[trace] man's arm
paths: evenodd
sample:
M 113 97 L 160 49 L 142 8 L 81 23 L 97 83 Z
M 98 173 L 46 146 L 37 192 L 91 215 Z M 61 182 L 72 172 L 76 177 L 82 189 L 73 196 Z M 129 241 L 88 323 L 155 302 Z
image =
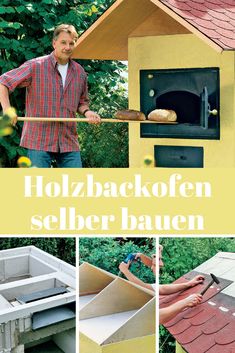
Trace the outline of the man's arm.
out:
M 4 114 L 9 107 L 10 109 L 10 103 L 9 94 L 13 92 L 17 87 L 26 87 L 30 85 L 31 84 L 32 76 L 32 65 L 31 63 L 33 60 L 30 61 L 26 62 L 19 67 L 5 73 L 0 76 L 0 101 Z M 12 124 L 15 125 L 17 121 L 17 118 L 16 113 L 13 119 L 12 117 Z
M 17 122 L 17 116 L 16 112 L 14 108 L 11 108 L 9 96 L 9 90 L 7 87 L 0 83 L 0 103 L 2 107 L 3 113 L 3 114 L 7 114 L 10 117 L 12 126 L 15 126 Z
M 78 113 L 85 116 L 88 120 L 89 123 L 94 124 L 99 124 L 101 121 L 101 119 L 99 115 L 95 112 L 91 110 L 90 111 L 89 105 L 88 90 L 87 79 L 87 75 L 85 75 L 84 83 L 83 84 L 83 88 L 81 93 L 80 100 L 78 108 Z
M 197 275 L 191 280 L 187 282 L 176 284 L 167 284 L 159 285 L 159 294 L 162 295 L 166 295 L 176 293 L 180 291 L 185 290 L 192 287 L 196 286 L 198 284 L 202 283 L 204 280 L 204 276 L 200 275 Z
M 152 258 L 141 253 L 137 253 L 136 255 L 136 259 L 140 259 L 142 263 L 146 265 L 146 266 L 151 268 L 152 264 Z
M 130 262 L 126 263 L 122 262 L 119 266 L 119 270 L 123 273 L 128 280 L 143 287 L 148 289 L 153 290 L 153 288 L 151 284 L 147 283 L 144 282 L 130 272 L 129 269 Z
M 202 296 L 199 294 L 193 294 L 188 297 L 173 304 L 165 308 L 159 310 L 159 323 L 162 324 L 163 324 L 171 320 L 172 319 L 179 313 L 183 310 L 189 307 L 193 307 L 199 304 L 202 300 Z
M 2 84 L 0 82 L 0 102 L 4 113 L 10 106 L 9 93 L 9 92 L 8 88 Z

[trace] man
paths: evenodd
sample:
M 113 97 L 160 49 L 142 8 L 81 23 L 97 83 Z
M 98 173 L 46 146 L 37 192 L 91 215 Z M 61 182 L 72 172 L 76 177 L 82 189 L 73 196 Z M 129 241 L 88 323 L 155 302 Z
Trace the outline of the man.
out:
M 54 51 L 49 55 L 33 59 L 26 62 L 18 68 L 12 70 L 0 76 L 0 101 L 4 113 L 10 106 L 9 93 L 13 92 L 17 87 L 26 87 L 26 116 L 31 117 L 50 117 L 75 118 L 76 112 L 78 112 L 86 117 L 90 123 L 99 123 L 100 119 L 99 115 L 89 109 L 87 82 L 87 78 L 83 68 L 71 58 L 78 36 L 74 26 L 66 24 L 61 24 L 55 30 L 53 36 L 53 45 Z M 46 168 L 51 166 L 52 160 L 56 159 L 57 167 L 77 168 L 82 167 L 78 139 L 76 122 L 45 122 L 25 122 L 23 128 L 21 140 L 21 146 L 28 149 L 28 154 L 33 166 Z M 12 122 L 15 124 L 17 119 Z
M 125 276 L 128 280 L 150 290 L 156 290 L 156 286 L 154 282 L 154 284 L 146 283 L 141 280 L 133 274 L 131 273 L 129 269 L 131 263 L 130 260 L 127 264 L 123 262 L 119 265 L 119 269 Z M 135 257 L 135 261 L 139 259 L 145 266 L 150 267 L 155 276 L 156 272 L 156 255 L 154 254 L 150 257 L 145 255 L 141 253 L 137 253 Z
M 195 293 L 165 308 L 159 310 L 159 324 L 163 324 L 167 322 L 173 318 L 180 312 L 186 308 L 195 306 L 199 304 L 202 300 L 202 295 Z M 183 283 L 175 284 L 167 284 L 159 285 L 159 295 L 167 295 L 179 292 L 195 286 L 200 283 L 204 282 L 204 276 L 198 275 L 191 280 Z M 160 244 L 159 249 L 159 268 L 162 268 L 164 265 L 162 258 L 163 247 Z

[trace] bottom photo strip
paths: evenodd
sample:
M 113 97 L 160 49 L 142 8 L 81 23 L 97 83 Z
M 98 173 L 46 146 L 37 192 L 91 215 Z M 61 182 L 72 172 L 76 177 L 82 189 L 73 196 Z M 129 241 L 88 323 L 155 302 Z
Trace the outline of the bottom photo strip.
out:
M 24 238 L 20 237 L 0 238 L 0 353 L 76 353 L 76 297 L 77 293 L 76 286 L 76 246 L 75 238 Z
M 102 236 L 46 236 L 34 237 L 0 236 L 0 353 L 166 353 L 235 353 L 235 236 L 175 236 L 149 237 L 140 235 L 134 237 Z

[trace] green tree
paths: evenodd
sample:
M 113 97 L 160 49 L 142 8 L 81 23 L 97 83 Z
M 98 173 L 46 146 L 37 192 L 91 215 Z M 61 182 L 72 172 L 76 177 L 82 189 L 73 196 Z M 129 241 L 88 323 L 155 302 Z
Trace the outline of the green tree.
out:
M 107 271 L 118 275 L 119 271 L 118 265 L 125 259 L 128 254 L 133 253 L 140 252 L 144 253 L 149 256 L 153 253 L 155 253 L 155 239 L 153 238 L 133 238 L 125 240 L 119 238 L 102 237 L 98 238 L 80 238 L 79 245 L 80 263 L 85 261 L 90 263 Z M 154 275 L 150 269 L 138 263 L 132 265 L 131 271 L 137 276 L 144 281 L 148 283 L 154 283 L 155 281 Z M 143 241 L 140 243 L 140 239 Z
M 84 1 L 48 0 L 37 1 L 15 0 L 10 6 L 8 0 L 2 0 L 0 7 L 0 74 L 17 67 L 27 60 L 48 54 L 52 51 L 51 41 L 54 28 L 61 23 L 72 23 L 82 34 L 115 0 L 88 0 Z M 79 126 L 80 140 L 84 164 L 85 167 L 128 167 L 128 129 L 127 124 L 102 124 L 98 127 L 89 126 L 82 122 Z M 97 111 L 104 117 L 112 117 L 114 112 L 119 108 L 127 108 L 127 94 L 124 88 L 124 78 L 119 74 L 125 67 L 123 63 L 112 61 L 81 61 L 89 76 L 89 84 L 91 108 Z M 6 166 L 15 166 L 18 156 L 25 154 L 25 150 L 19 147 L 19 142 L 22 124 L 18 122 L 17 127 L 13 134 L 0 140 L 0 149 L 1 155 L 5 155 L 1 162 Z M 12 105 L 16 108 L 19 116 L 24 114 L 24 90 L 17 90 L 12 94 L 11 101 Z
M 76 242 L 75 238 L 40 238 L 32 237 L 34 238 L 26 237 L 10 237 L 6 238 L 0 238 L 0 250 L 4 250 L 13 248 L 33 245 L 39 248 L 44 251 L 49 253 L 54 256 L 59 258 L 64 261 L 74 266 L 76 265 Z

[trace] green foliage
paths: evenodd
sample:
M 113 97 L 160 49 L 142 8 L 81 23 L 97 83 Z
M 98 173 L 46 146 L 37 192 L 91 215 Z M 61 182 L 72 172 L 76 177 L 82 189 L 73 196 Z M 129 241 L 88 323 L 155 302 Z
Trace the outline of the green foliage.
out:
M 185 237 L 181 238 L 162 238 L 160 242 L 164 246 L 163 257 L 164 267 L 160 276 L 160 283 L 170 283 L 203 263 L 220 251 L 229 252 L 234 252 L 235 246 L 235 239 L 230 237 L 218 238 L 192 238 Z M 173 338 L 165 328 L 161 326 L 159 330 L 160 343 L 159 353 L 175 353 L 175 343 Z
M 52 50 L 52 33 L 57 25 L 63 23 L 71 23 L 77 28 L 79 33 L 84 32 L 115 0 L 88 0 L 84 1 L 74 0 L 70 1 L 60 0 L 48 0 L 36 1 L 16 0 L 10 6 L 8 0 L 2 0 L 0 8 L 0 74 L 10 70 L 33 58 L 49 54 Z M 79 127 L 79 138 L 82 149 L 83 163 L 85 167 L 128 167 L 128 129 L 127 124 L 104 124 L 95 127 L 82 123 Z M 81 63 L 87 72 L 91 105 L 91 109 L 99 112 L 102 117 L 112 117 L 114 112 L 118 109 L 127 107 L 127 95 L 121 71 L 125 69 L 125 65 L 119 62 L 109 61 L 82 61 Z M 25 153 L 24 149 L 19 148 L 19 140 L 22 125 L 18 123 L 18 127 L 14 135 L 0 140 L 0 149 L 1 155 L 5 154 L 4 163 L 8 166 L 14 166 L 17 157 Z M 24 90 L 16 90 L 11 97 L 11 105 L 15 107 L 19 116 L 24 115 Z
M 19 237 L 10 237 L 8 238 L 1 238 L 0 243 L 0 250 L 4 250 L 13 248 L 26 246 L 33 245 L 41 249 L 42 250 L 47 252 L 74 266 L 76 265 L 76 251 L 75 238 L 38 238 L 34 237 L 34 238 L 27 237 L 23 238 Z
M 20 141 L 20 137 L 16 130 L 13 130 L 12 134 L 8 136 L 2 137 L 0 140 L 0 156 L 1 154 L 0 161 L 0 167 L 4 166 L 5 167 L 14 167 L 19 156 L 25 155 L 25 149 L 19 146 Z
M 145 254 L 149 256 L 153 253 L 155 253 L 155 238 L 142 238 L 143 242 L 139 244 L 139 238 L 133 238 L 125 240 L 117 238 L 102 237 L 100 238 L 80 238 L 79 243 L 80 264 L 84 261 L 89 262 L 89 263 L 108 271 L 117 275 L 119 271 L 118 266 L 126 257 L 130 253 L 140 252 Z M 141 279 L 147 283 L 154 283 L 155 279 L 153 274 L 151 270 L 145 266 L 138 263 L 131 266 L 131 272 Z

